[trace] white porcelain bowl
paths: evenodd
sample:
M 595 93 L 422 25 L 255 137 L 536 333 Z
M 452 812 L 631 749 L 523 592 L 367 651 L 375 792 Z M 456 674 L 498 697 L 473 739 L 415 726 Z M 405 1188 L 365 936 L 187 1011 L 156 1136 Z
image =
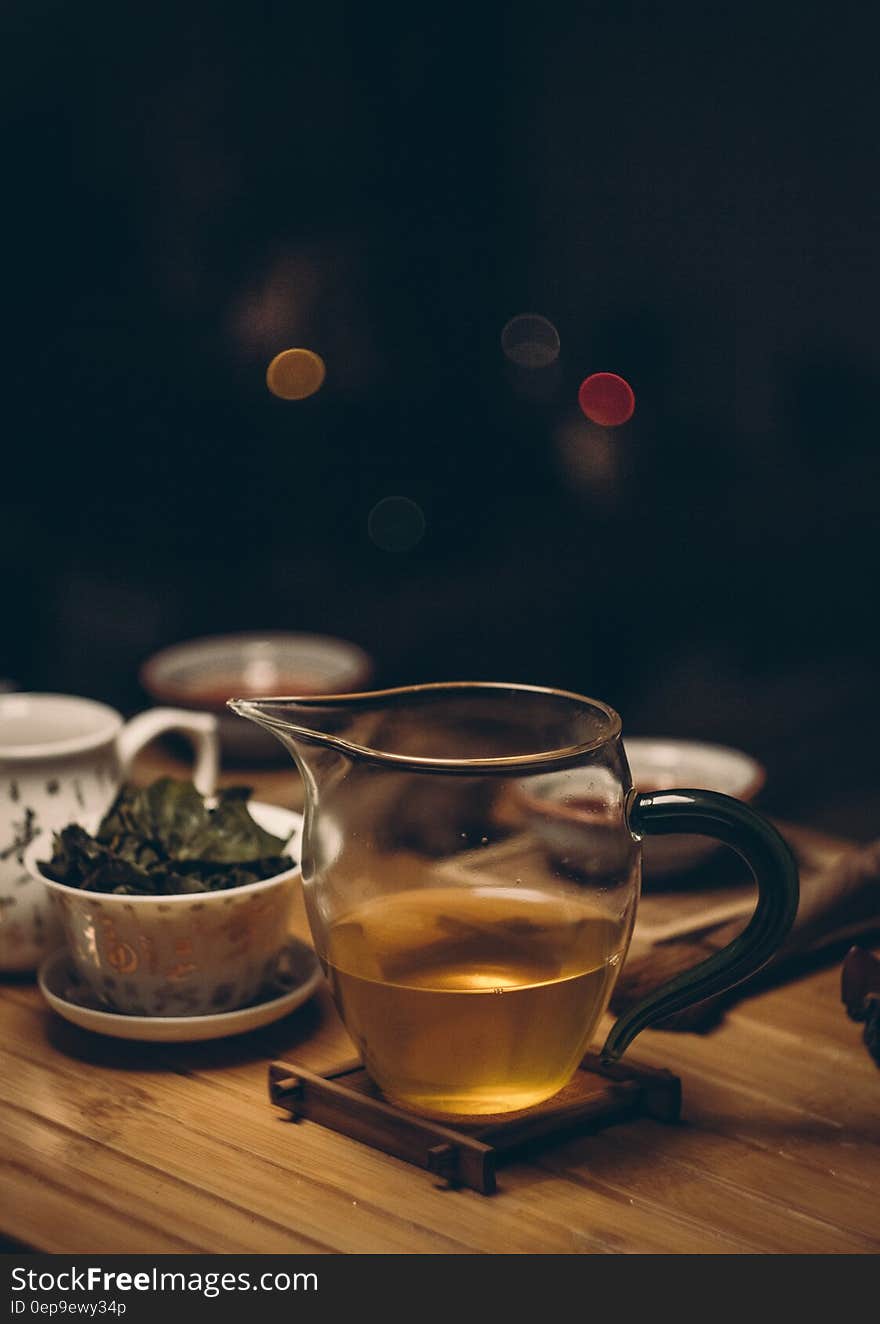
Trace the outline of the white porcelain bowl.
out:
M 52 844 L 39 838 L 25 852 L 25 865 L 32 877 L 44 884 L 64 932 L 69 953 L 79 975 L 101 1002 L 114 1011 L 142 1016 L 193 1016 L 230 1011 L 250 1003 L 264 984 L 288 938 L 299 870 L 298 866 L 261 881 L 226 890 L 169 896 L 116 895 L 79 889 L 46 878 L 39 866 Z M 265 829 L 285 839 L 287 852 L 298 862 L 300 817 L 275 806 L 250 802 L 252 817 Z M 83 825 L 92 831 L 98 824 L 92 821 Z
M 160 703 L 216 713 L 223 755 L 230 761 L 242 763 L 280 762 L 289 758 L 282 745 L 270 734 L 253 723 L 241 720 L 225 708 L 229 697 L 346 693 L 365 689 L 374 669 L 370 658 L 360 647 L 347 641 L 324 635 L 270 631 L 205 637 L 173 645 L 151 656 L 140 669 L 140 681 L 146 691 Z
M 635 787 L 642 792 L 679 788 L 712 790 L 723 793 L 745 802 L 753 801 L 765 782 L 765 770 L 753 757 L 739 750 L 703 742 L 659 738 L 633 737 L 623 740 Z M 556 856 L 576 859 L 579 841 L 583 847 L 583 828 L 580 809 L 567 807 L 566 801 L 578 796 L 578 773 L 567 771 L 529 779 L 528 791 L 521 801 L 530 811 L 531 826 Z M 659 837 L 646 837 L 643 842 L 643 876 L 647 884 L 687 872 L 706 861 L 719 846 L 713 838 L 684 834 Z M 585 790 L 595 791 L 595 771 L 586 768 L 583 773 Z

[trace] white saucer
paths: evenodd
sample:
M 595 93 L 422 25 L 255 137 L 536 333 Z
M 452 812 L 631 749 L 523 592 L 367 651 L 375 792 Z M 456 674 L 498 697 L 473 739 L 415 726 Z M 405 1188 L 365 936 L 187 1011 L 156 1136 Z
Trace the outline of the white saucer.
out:
M 279 973 L 254 1004 L 237 1010 L 198 1016 L 150 1017 L 111 1012 L 101 1008 L 90 989 L 82 983 L 72 965 L 66 947 L 57 951 L 43 961 L 38 973 L 38 985 L 47 1002 L 63 1018 L 82 1028 L 116 1038 L 161 1043 L 205 1041 L 237 1035 L 260 1028 L 278 1020 L 304 1003 L 315 993 L 324 978 L 314 950 L 298 939 L 290 938 L 279 959 Z

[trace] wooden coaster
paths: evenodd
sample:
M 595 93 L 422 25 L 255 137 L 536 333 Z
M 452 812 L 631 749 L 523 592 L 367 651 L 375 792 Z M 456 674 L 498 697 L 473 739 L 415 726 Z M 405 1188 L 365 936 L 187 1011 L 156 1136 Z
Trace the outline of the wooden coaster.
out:
M 669 1072 L 625 1063 L 601 1067 L 597 1054 L 587 1054 L 573 1080 L 553 1098 L 534 1108 L 472 1121 L 454 1119 L 444 1122 L 422 1117 L 383 1100 L 359 1062 L 348 1063 L 320 1076 L 292 1063 L 274 1062 L 269 1067 L 270 1101 L 288 1112 L 294 1120 L 308 1119 L 433 1173 L 454 1185 L 463 1185 L 487 1195 L 496 1191 L 496 1166 L 539 1141 L 551 1142 L 578 1130 L 581 1126 L 607 1124 L 640 1115 L 671 1122 L 679 1119 L 681 1102 L 681 1081 Z

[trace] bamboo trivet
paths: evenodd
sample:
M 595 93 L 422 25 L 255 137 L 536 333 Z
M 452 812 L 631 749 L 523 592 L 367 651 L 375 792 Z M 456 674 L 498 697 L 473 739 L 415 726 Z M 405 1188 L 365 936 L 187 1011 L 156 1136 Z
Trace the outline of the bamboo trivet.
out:
M 431 1172 L 453 1185 L 464 1185 L 483 1194 L 495 1193 L 497 1165 L 539 1142 L 548 1143 L 572 1134 L 583 1126 L 605 1125 L 637 1116 L 648 1116 L 671 1123 L 680 1117 L 681 1083 L 671 1072 L 624 1063 L 602 1067 L 596 1054 L 587 1054 L 573 1080 L 553 1098 L 534 1108 L 472 1122 L 454 1119 L 444 1123 L 413 1114 L 382 1099 L 359 1062 L 349 1063 L 320 1076 L 292 1063 L 274 1062 L 269 1067 L 270 1101 L 288 1112 L 294 1120 L 308 1119 Z

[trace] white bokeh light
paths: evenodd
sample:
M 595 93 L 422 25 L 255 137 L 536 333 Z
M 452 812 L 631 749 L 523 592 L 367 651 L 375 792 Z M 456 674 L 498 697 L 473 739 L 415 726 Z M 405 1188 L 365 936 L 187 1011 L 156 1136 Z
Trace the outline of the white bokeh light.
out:
M 548 319 L 536 314 L 521 314 L 510 319 L 502 330 L 501 337 L 502 351 L 507 359 L 520 368 L 539 369 L 548 367 L 558 359 L 560 351 L 560 339 L 557 329 Z

